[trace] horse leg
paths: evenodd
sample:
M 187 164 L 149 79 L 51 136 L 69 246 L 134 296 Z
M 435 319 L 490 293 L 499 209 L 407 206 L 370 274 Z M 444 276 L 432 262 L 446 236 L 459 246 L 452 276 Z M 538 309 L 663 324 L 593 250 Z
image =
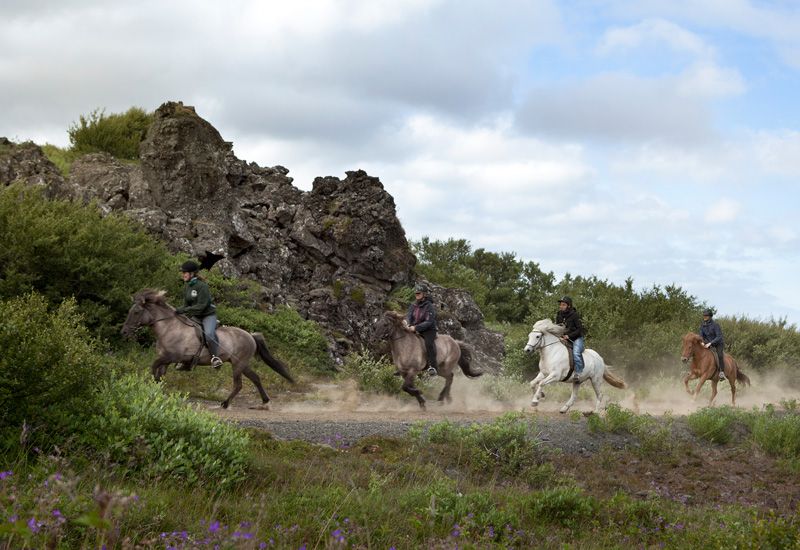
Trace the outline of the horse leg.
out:
M 683 379 L 683 381 L 687 394 L 691 395 L 694 393 L 690 389 L 688 385 L 689 381 L 695 378 L 692 372 L 690 370 Z
M 535 378 L 529 383 L 534 395 L 534 401 L 532 401 L 532 406 L 538 405 L 538 401 L 544 397 L 543 392 L 540 396 L 541 382 L 545 377 L 543 373 L 539 372 Z
M 156 382 L 159 382 L 166 372 L 167 366 L 172 362 L 170 358 L 162 356 L 158 356 L 154 361 L 151 366 L 151 372 Z
M 262 405 L 258 408 L 265 410 L 269 410 L 268 403 L 270 399 L 262 385 L 261 380 L 257 373 L 248 365 L 243 368 L 242 373 L 254 384 L 262 399 Z
M 593 388 L 596 395 L 596 402 L 595 413 L 599 413 L 602 406 L 604 396 L 602 392 L 602 386 L 603 380 L 602 376 L 597 377 L 593 376 L 590 379 Z
M 710 381 L 711 381 L 712 393 L 708 404 L 710 407 L 713 403 L 717 394 L 717 386 L 718 380 L 714 378 L 711 378 Z
M 559 412 L 563 414 L 569 410 L 576 400 L 580 384 L 576 383 L 571 383 L 571 395 L 567 402 L 562 406 Z
M 441 374 L 439 375 L 445 377 L 445 384 L 437 399 L 440 402 L 444 401 L 445 399 L 447 403 L 453 402 L 450 394 L 450 390 L 454 376 L 453 373 L 453 368 L 451 368 L 449 372 L 446 376 Z
M 234 368 L 233 373 L 233 388 L 231 392 L 227 398 L 221 404 L 222 408 L 226 410 L 229 406 L 233 398 L 238 394 L 242 387 L 242 369 Z
M 402 387 L 402 390 L 416 398 L 421 408 L 425 410 L 425 400 L 420 390 L 414 386 L 414 379 L 417 373 L 413 370 L 406 373 Z
M 539 383 L 538 388 L 532 399 L 531 404 L 532 408 L 538 406 L 539 401 L 543 394 L 543 387 L 548 384 L 556 380 L 557 380 L 557 373 L 553 372 L 548 375 Z

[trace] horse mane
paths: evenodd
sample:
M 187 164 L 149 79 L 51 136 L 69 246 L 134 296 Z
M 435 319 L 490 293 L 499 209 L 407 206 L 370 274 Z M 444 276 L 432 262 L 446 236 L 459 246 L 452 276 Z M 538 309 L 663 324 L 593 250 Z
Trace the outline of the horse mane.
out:
M 164 306 L 168 305 L 166 301 L 166 291 L 146 288 L 146 289 L 141 290 L 134 295 L 134 301 L 141 304 L 150 303 Z
M 556 336 L 561 336 L 566 332 L 566 327 L 562 325 L 558 325 L 549 319 L 543 319 L 536 322 L 533 326 L 533 331 L 552 334 Z
M 402 324 L 405 320 L 405 316 L 403 314 L 393 311 L 385 311 L 385 317 L 390 320 L 396 325 Z

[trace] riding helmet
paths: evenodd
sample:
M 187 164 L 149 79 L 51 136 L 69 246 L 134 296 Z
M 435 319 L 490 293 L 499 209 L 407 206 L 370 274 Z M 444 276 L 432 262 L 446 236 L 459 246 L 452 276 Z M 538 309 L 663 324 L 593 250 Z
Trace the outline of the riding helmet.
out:
M 414 289 L 415 293 L 421 293 L 428 294 L 429 290 L 427 286 L 422 283 L 417 283 Z
M 567 304 L 568 306 L 572 307 L 573 303 L 571 297 L 565 295 L 560 299 L 557 301 L 560 303 L 562 302 Z
M 200 266 L 195 262 L 190 260 L 185 262 L 181 265 L 181 272 L 187 273 L 195 273 L 200 270 Z
M 703 310 L 702 315 L 705 316 L 713 317 L 713 311 L 710 309 L 707 308 Z

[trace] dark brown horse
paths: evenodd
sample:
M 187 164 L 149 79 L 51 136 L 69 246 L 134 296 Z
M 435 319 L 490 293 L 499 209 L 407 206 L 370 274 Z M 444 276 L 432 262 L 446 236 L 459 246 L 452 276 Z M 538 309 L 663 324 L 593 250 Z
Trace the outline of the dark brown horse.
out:
M 182 315 L 176 313 L 175 309 L 166 302 L 163 291 L 145 289 L 135 295 L 133 304 L 129 311 L 121 332 L 125 336 L 131 336 L 140 326 L 148 326 L 152 328 L 156 336 L 157 357 L 150 368 L 156 382 L 165 374 L 168 365 L 174 363 L 193 363 L 210 366 L 210 355 L 206 347 L 202 345 L 196 329 L 197 323 Z M 229 396 L 220 405 L 226 409 L 242 387 L 242 375 L 246 376 L 256 387 L 263 401 L 261 408 L 268 409 L 269 398 L 263 387 L 259 376 L 249 365 L 250 359 L 257 353 L 264 362 L 284 378 L 293 383 L 293 379 L 283 364 L 271 355 L 261 334 L 248 332 L 239 328 L 223 326 L 217 330 L 220 358 L 231 363 L 233 367 L 233 388 Z
M 418 334 L 410 332 L 402 314 L 389 311 L 376 323 L 374 334 L 375 339 L 389 341 L 393 362 L 403 378 L 403 390 L 416 398 L 421 408 L 425 409 L 425 400 L 421 392 L 414 384 L 415 378 L 426 366 L 426 354 L 424 340 Z M 457 364 L 465 375 L 471 378 L 480 377 L 483 373 L 472 370 L 470 365 L 471 353 L 464 342 L 457 341 L 447 335 L 440 335 L 436 337 L 437 366 L 438 374 L 445 379 L 445 385 L 438 397 L 438 401 L 451 401 L 450 390 L 454 376 L 453 371 Z
M 712 392 L 709 402 L 709 406 L 712 404 L 717 394 L 717 384 L 719 380 L 717 356 L 715 352 L 704 347 L 702 338 L 698 334 L 691 332 L 685 335 L 682 340 L 682 359 L 684 363 L 689 362 L 689 371 L 683 380 L 687 393 L 696 398 L 702 386 L 707 379 L 711 381 Z M 726 377 L 730 384 L 732 395 L 732 403 L 735 407 L 736 391 L 736 382 L 738 381 L 746 385 L 750 385 L 750 379 L 742 372 L 734 358 L 725 352 L 724 357 L 724 370 Z M 694 379 L 699 379 L 694 392 L 689 389 L 688 382 Z

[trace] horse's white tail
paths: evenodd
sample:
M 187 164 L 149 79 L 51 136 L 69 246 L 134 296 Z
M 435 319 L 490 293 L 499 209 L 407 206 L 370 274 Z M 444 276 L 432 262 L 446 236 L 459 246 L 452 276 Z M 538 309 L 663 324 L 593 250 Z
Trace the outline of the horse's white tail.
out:
M 604 371 L 603 378 L 606 382 L 615 387 L 621 389 L 625 389 L 627 386 L 625 382 L 620 378 L 616 376 L 609 370 L 607 365 Z

